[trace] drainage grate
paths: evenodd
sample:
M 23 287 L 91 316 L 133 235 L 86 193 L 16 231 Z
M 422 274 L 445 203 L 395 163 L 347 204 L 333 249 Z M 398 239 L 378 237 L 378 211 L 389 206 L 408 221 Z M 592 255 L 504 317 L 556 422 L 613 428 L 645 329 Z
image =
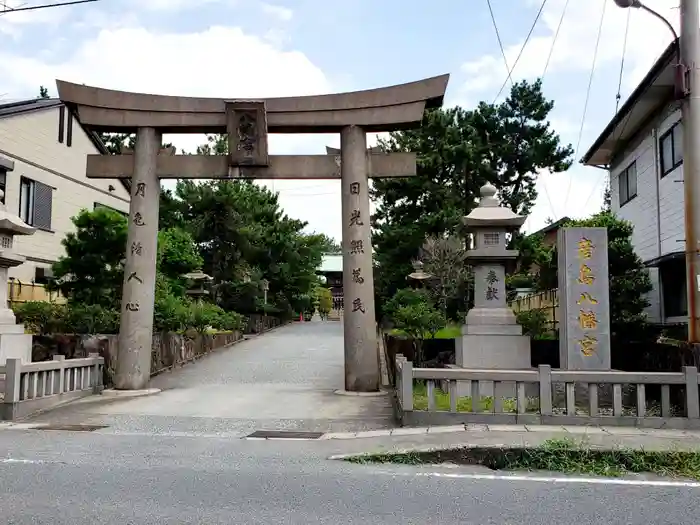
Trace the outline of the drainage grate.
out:
M 91 425 L 69 424 L 49 424 L 36 427 L 36 430 L 46 430 L 61 431 L 84 432 L 92 432 L 99 429 L 107 428 L 107 425 Z
M 325 434 L 322 432 L 294 431 L 278 430 L 258 430 L 247 436 L 247 438 L 270 439 L 298 439 L 311 440 L 318 439 Z

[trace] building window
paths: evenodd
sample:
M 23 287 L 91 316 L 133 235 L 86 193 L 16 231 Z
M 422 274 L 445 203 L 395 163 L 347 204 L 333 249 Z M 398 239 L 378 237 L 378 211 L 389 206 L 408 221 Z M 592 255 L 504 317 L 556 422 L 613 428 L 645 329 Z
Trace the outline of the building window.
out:
M 20 183 L 20 199 L 19 214 L 21 219 L 26 223 L 42 230 L 51 230 L 52 200 L 53 188 L 44 184 L 22 177 Z
M 6 171 L 2 170 L 0 170 L 0 192 L 1 190 L 2 194 L 0 197 L 0 203 L 5 204 L 6 202 Z
M 661 171 L 661 177 L 665 176 L 682 164 L 683 160 L 682 127 L 681 122 L 677 122 L 674 126 L 661 136 L 659 140 L 660 159 Z
M 634 161 L 624 170 L 620 172 L 618 176 L 619 190 L 619 201 L 621 207 L 637 195 L 637 180 L 636 161 Z

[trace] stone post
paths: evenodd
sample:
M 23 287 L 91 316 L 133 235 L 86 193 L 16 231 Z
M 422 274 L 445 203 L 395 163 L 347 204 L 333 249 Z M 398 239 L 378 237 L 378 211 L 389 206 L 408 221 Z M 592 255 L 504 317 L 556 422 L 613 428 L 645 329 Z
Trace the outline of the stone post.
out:
M 122 390 L 137 390 L 146 388 L 150 378 L 155 285 L 160 186 L 156 171 L 157 159 L 161 144 L 161 134 L 152 128 L 140 128 L 137 132 L 134 156 L 134 169 L 132 178 L 131 197 L 121 313 L 115 380 L 115 388 Z
M 13 249 L 15 235 L 32 235 L 36 229 L 25 223 L 17 216 L 7 211 L 2 201 L 4 194 L 0 189 L 0 367 L 13 358 L 27 363 L 32 361 L 32 334 L 26 334 L 22 324 L 16 324 L 16 318 L 10 306 L 8 299 L 8 274 L 9 268 L 18 266 L 26 260 L 24 256 L 17 254 Z
M 375 392 L 379 390 L 380 378 L 376 341 L 373 274 L 368 185 L 368 166 L 366 144 L 366 134 L 362 128 L 355 126 L 348 126 L 341 131 L 341 164 L 343 243 L 343 286 L 345 302 L 344 329 L 345 390 L 356 392 Z

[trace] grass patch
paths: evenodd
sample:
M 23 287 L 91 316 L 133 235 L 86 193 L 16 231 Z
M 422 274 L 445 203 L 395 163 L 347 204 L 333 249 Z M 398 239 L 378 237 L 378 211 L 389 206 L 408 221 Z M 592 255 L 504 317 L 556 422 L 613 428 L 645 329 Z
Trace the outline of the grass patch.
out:
M 532 448 L 495 448 L 477 447 L 419 452 L 370 454 L 351 457 L 345 460 L 357 464 L 385 463 L 412 465 L 449 463 L 467 465 L 481 465 L 494 470 L 517 471 L 548 471 L 572 474 L 581 474 L 617 477 L 632 474 L 653 474 L 668 477 L 679 477 L 700 480 L 700 452 L 688 451 L 648 451 L 627 449 L 613 450 L 600 450 L 577 446 L 572 440 L 549 440 L 540 446 Z
M 413 388 L 413 410 L 428 410 L 428 400 L 427 387 L 424 383 L 415 382 Z M 440 411 L 450 411 L 450 403 L 449 394 L 438 388 L 434 388 L 435 410 Z M 457 398 L 456 408 L 457 412 L 472 412 L 472 400 L 471 396 L 465 396 Z M 482 412 L 493 412 L 494 398 L 491 396 L 482 396 L 479 402 L 479 410 Z M 517 403 L 515 398 L 502 398 L 502 413 L 515 413 L 517 410 Z M 534 400 L 528 399 L 527 412 L 537 411 L 539 407 L 537 398 Z
M 461 326 L 457 325 L 448 325 L 437 332 L 434 336 L 429 333 L 424 334 L 424 339 L 455 339 L 461 336 Z M 389 331 L 389 335 L 396 337 L 410 337 L 406 333 L 401 330 L 397 329 L 393 329 Z

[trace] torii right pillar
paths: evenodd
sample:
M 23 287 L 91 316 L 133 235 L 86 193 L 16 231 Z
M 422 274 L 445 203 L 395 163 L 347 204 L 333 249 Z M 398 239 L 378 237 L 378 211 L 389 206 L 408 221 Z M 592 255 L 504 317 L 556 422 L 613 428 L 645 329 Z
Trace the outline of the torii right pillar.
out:
M 380 373 L 377 347 L 369 203 L 368 162 L 365 130 L 357 126 L 348 126 L 341 131 L 342 237 L 343 251 L 344 333 L 345 390 L 353 392 L 374 392 L 380 389 Z

